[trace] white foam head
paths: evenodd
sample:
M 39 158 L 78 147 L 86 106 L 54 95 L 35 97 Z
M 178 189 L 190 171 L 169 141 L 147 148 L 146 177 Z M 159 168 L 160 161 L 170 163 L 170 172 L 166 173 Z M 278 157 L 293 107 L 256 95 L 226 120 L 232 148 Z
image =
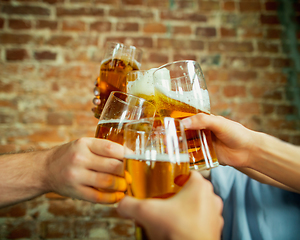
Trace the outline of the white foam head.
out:
M 134 95 L 138 95 L 141 94 L 149 96 L 153 96 L 154 94 L 153 74 L 153 73 L 156 69 L 157 68 L 153 68 L 146 71 L 137 72 L 134 74 L 137 74 L 137 78 L 133 81 L 128 81 L 127 84 L 127 92 Z
M 154 150 L 148 150 L 143 154 L 125 154 L 125 158 L 128 159 L 142 160 L 149 161 L 169 162 L 173 163 L 173 162 L 189 162 L 189 154 L 178 154 L 175 160 L 175 161 L 173 157 L 169 158 L 171 157 L 166 153 L 167 154 L 156 154 L 158 153 Z

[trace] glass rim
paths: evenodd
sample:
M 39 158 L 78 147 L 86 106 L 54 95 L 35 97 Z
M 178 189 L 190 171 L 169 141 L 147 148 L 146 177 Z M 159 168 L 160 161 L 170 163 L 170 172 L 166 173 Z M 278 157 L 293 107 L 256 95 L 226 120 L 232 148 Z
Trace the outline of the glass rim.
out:
M 114 41 L 106 41 L 105 46 L 110 45 L 116 45 L 114 46 L 118 45 L 122 47 L 123 48 L 131 49 L 134 50 L 142 52 L 144 51 L 140 48 L 132 45 L 129 45 L 122 43 Z
M 141 97 L 136 96 L 132 94 L 123 92 L 121 91 L 113 91 L 111 92 L 109 97 L 112 96 L 116 98 L 121 102 L 126 104 L 127 106 L 128 104 L 129 103 L 125 101 L 119 97 L 114 94 L 120 94 L 131 97 L 132 98 L 137 99 L 142 101 L 142 103 L 146 103 L 150 105 L 151 107 L 152 105 L 155 110 L 156 108 L 156 106 L 147 100 Z M 136 107 L 140 107 L 138 106 L 133 106 Z

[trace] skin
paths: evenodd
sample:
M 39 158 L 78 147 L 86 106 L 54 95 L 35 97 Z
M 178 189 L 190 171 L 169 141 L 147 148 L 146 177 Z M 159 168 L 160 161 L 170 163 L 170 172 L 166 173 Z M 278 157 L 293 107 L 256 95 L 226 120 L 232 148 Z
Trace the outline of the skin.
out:
M 212 185 L 209 181 L 205 179 L 197 171 L 191 171 L 191 176 L 179 193 L 168 199 L 148 199 L 142 200 L 127 196 L 120 201 L 117 210 L 121 216 L 128 218 L 132 218 L 145 229 L 148 237 L 152 240 L 198 240 L 200 235 L 202 240 L 213 240 L 220 239 L 222 230 L 224 223 L 221 213 L 223 208 L 222 200 L 218 196 L 214 194 Z
M 220 164 L 227 165 L 234 167 L 260 182 L 282 188 L 286 190 L 292 191 L 300 193 L 300 147 L 288 143 L 280 140 L 272 136 L 259 132 L 253 131 L 236 122 L 230 120 L 220 116 L 209 115 L 201 113 L 182 120 L 186 128 L 193 129 L 207 129 L 212 131 L 215 136 L 215 140 L 214 144 L 216 153 Z
M 95 203 L 113 203 L 117 202 L 124 197 L 124 192 L 126 189 L 126 182 L 123 176 L 123 164 L 122 162 L 124 149 L 121 145 L 104 139 L 88 138 L 81 138 L 79 139 L 47 150 L 16 154 L 9 154 L 0 156 L 0 167 L 1 171 L 0 178 L 0 187 L 1 191 L 0 200 L 0 207 L 4 207 L 28 200 L 49 192 L 55 192 L 61 195 L 73 198 L 84 200 Z

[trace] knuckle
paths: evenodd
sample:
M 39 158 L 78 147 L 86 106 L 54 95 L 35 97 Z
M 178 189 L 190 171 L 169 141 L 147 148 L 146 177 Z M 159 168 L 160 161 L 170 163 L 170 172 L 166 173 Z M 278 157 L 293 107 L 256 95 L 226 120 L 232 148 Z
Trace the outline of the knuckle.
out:
M 113 176 L 109 174 L 100 174 L 97 178 L 96 180 L 99 184 L 101 187 L 101 188 L 105 188 L 110 189 L 114 187 L 115 183 L 115 176 Z

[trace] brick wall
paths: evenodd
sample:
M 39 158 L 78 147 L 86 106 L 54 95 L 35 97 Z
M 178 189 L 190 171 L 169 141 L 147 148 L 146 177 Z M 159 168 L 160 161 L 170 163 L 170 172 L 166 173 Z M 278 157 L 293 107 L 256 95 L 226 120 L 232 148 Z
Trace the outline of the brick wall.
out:
M 138 46 L 144 49 L 142 69 L 156 67 L 167 62 L 183 59 L 191 59 L 199 61 L 203 69 L 211 97 L 212 112 L 240 122 L 250 128 L 268 133 L 292 143 L 300 145 L 300 61 L 298 44 L 300 37 L 299 25 L 300 1 L 269 0 L 95 0 L 0 0 L 0 152 L 5 152 L 46 148 L 84 136 L 93 136 L 97 122 L 91 113 L 94 81 L 98 73 L 104 44 L 108 39 Z M 133 239 L 132 221 L 119 218 L 112 207 L 92 204 L 58 197 L 43 196 L 34 200 L 11 207 L 0 210 L 0 239 L 94 239 Z

